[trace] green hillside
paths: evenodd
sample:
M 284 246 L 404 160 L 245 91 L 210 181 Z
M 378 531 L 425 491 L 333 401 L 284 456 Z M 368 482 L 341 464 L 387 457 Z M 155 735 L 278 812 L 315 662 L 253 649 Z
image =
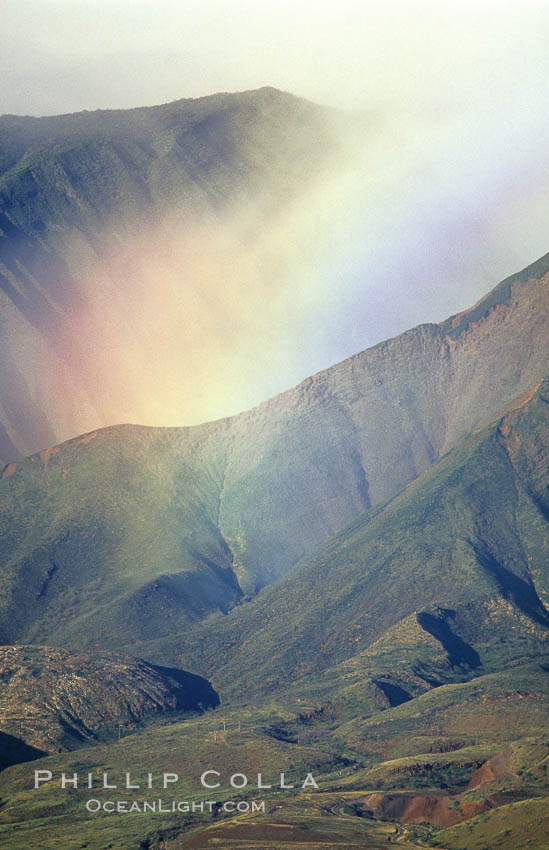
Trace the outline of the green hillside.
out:
M 500 668 L 514 660 L 534 657 L 547 651 L 549 635 L 548 513 L 547 490 L 548 481 L 549 385 L 547 380 L 496 423 L 475 433 L 386 505 L 369 511 L 276 583 L 264 589 L 254 600 L 188 634 L 149 647 L 152 657 L 169 649 L 180 662 L 209 676 L 225 695 L 235 695 L 245 681 L 247 695 L 289 688 L 296 694 L 314 686 L 317 700 L 350 702 L 365 700 L 365 682 L 382 689 L 391 703 L 401 702 L 432 686 Z M 146 645 L 138 650 L 147 655 Z
M 222 470 L 214 465 L 201 467 L 177 455 L 177 444 L 185 440 L 185 431 L 170 440 L 170 433 L 161 430 L 128 428 L 88 435 L 7 468 L 0 505 L 2 529 L 3 590 L 0 634 L 4 643 L 29 642 L 111 647 L 134 640 L 165 635 L 215 610 L 227 610 L 239 602 L 242 593 L 232 567 L 232 555 L 217 526 L 217 497 Z

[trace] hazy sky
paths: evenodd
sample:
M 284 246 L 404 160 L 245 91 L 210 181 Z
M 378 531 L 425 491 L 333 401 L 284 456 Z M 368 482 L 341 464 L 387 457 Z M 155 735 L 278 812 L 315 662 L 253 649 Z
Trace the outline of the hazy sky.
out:
M 255 0 L 0 0 L 0 112 L 41 115 L 86 109 L 131 107 L 268 85 L 347 110 L 362 110 L 371 115 L 373 129 L 361 174 L 351 191 L 315 197 L 295 226 L 294 239 L 311 230 L 310 216 L 323 237 L 310 249 L 310 267 L 299 270 L 295 285 L 303 295 L 301 308 L 287 309 L 282 346 L 276 326 L 267 365 L 251 369 L 267 343 L 252 321 L 242 360 L 251 370 L 248 376 L 235 361 L 241 384 L 227 382 L 226 395 L 211 386 L 212 404 L 183 412 L 176 408 L 159 413 L 154 423 L 195 421 L 241 410 L 360 350 L 423 321 L 438 321 L 470 305 L 503 278 L 549 251 L 549 111 L 549 2 L 466 2 L 396 2 L 389 0 L 297 0 L 274 3 Z
M 349 108 L 369 108 L 403 102 L 431 110 L 482 104 L 487 110 L 500 110 L 510 98 L 524 97 L 528 108 L 546 82 L 548 69 L 549 5 L 545 2 L 477 2 L 438 0 L 434 2 L 396 2 L 389 0 L 280 0 L 276 3 L 255 0 L 1 0 L 0 112 L 46 114 L 104 107 L 126 107 L 170 101 L 178 98 L 271 85 L 320 101 Z

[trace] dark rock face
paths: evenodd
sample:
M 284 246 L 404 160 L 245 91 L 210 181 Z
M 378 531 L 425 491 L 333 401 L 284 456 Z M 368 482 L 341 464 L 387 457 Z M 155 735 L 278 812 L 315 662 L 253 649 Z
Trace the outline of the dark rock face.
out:
M 49 752 L 72 748 L 81 742 L 92 742 L 102 735 L 114 735 L 118 723 L 129 729 L 144 716 L 184 710 L 197 711 L 216 706 L 219 701 L 216 693 L 204 678 L 176 669 L 158 667 L 122 654 L 100 653 L 93 656 L 45 646 L 0 646 L 0 726 L 2 737 L 23 740 L 10 763 L 40 757 L 40 750 Z
M 46 755 L 45 751 L 29 745 L 19 738 L 0 731 L 0 771 L 12 765 L 34 760 Z

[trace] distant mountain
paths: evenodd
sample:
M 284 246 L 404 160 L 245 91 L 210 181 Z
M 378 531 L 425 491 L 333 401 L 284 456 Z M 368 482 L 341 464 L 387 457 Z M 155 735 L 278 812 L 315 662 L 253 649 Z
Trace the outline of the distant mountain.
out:
M 191 429 L 116 427 L 93 432 L 5 467 L 0 486 L 2 588 L 0 637 L 4 643 L 27 642 L 82 647 L 121 648 L 185 632 L 196 622 L 217 612 L 226 612 L 276 578 L 371 507 L 381 506 L 443 457 L 469 433 L 497 415 L 517 396 L 532 389 L 547 373 L 549 338 L 547 331 L 549 256 L 504 282 L 472 309 L 439 325 L 424 325 L 353 357 L 244 414 Z M 463 556 L 472 567 L 485 557 L 481 587 L 496 586 L 503 557 L 468 528 L 472 543 Z M 517 484 L 496 464 L 494 481 L 486 468 L 487 498 L 511 497 Z M 414 582 L 395 609 L 400 619 L 427 604 L 426 589 L 419 600 Z M 444 620 L 443 633 L 454 628 L 438 608 L 424 617 Z M 375 520 L 392 527 L 393 507 Z M 325 611 L 314 628 L 321 634 L 330 621 Z M 453 594 L 437 602 L 441 609 L 454 609 Z M 423 541 L 429 516 L 415 523 Z M 363 640 L 382 636 L 370 623 Z M 476 501 L 466 508 L 471 515 L 485 508 Z M 435 566 L 426 587 L 438 580 Z M 376 511 L 364 515 L 369 526 Z M 341 660 L 334 649 L 330 661 Z M 352 598 L 361 598 L 351 584 Z M 509 519 L 502 532 L 514 527 Z M 531 598 L 529 611 L 538 610 Z
M 119 654 L 99 653 L 92 656 L 48 646 L 0 646 L 0 676 L 2 680 L 2 691 L 0 695 L 0 734 L 25 742 L 48 752 L 60 752 L 86 742 L 117 737 L 120 723 L 126 732 L 134 728 L 137 722 L 150 715 L 176 711 L 198 711 L 218 705 L 218 697 L 206 680 L 179 670 L 153 666 L 137 659 Z M 23 761 L 33 757 L 32 752 L 17 759 Z
M 164 316 L 178 317 L 171 333 L 182 337 L 193 321 L 193 303 L 204 298 L 211 311 L 217 285 L 227 286 L 235 251 L 224 244 L 230 239 L 257 247 L 258 233 L 275 227 L 281 212 L 301 202 L 327 168 L 344 158 L 343 123 L 349 139 L 349 121 L 336 112 L 271 88 L 238 94 L 224 94 L 141 109 L 90 112 L 39 118 L 0 115 L 0 456 L 5 462 L 44 448 L 103 423 L 144 421 L 149 396 L 135 402 L 129 381 L 145 381 L 145 375 L 134 376 L 135 362 L 144 346 L 149 360 L 165 360 L 148 301 L 156 293 L 163 301 Z M 114 371 L 115 354 L 124 363 L 121 376 Z M 233 233 L 234 221 L 247 209 L 247 217 Z M 154 362 L 149 383 L 162 373 Z M 279 251 L 268 263 L 274 268 L 280 261 Z M 179 397 L 188 391 L 180 381 Z M 204 245 L 213 259 L 204 258 Z

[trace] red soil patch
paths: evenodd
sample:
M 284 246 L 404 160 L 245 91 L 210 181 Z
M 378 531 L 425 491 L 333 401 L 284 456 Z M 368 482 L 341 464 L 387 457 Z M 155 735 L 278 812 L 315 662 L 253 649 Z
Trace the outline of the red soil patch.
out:
M 468 791 L 484 785 L 490 784 L 502 777 L 514 775 L 511 766 L 512 749 L 509 748 L 499 755 L 487 760 L 474 772 L 468 785 Z
M 487 308 L 486 312 L 471 323 L 469 327 L 477 326 L 485 322 L 488 317 L 504 314 L 509 309 L 509 305 L 504 303 L 496 303 Z M 453 330 L 460 325 L 462 318 L 471 314 L 480 306 L 484 298 L 482 298 L 471 307 L 457 314 L 452 320 L 451 326 Z
M 428 796 L 403 794 L 372 794 L 367 797 L 364 802 L 376 818 L 397 821 L 406 824 L 427 822 L 442 827 L 449 827 L 475 816 L 494 806 L 488 800 L 474 801 L 459 801 L 449 796 L 439 795 Z
M 543 382 L 543 380 L 541 380 L 529 390 L 514 400 L 511 404 L 512 409 L 519 409 L 526 405 L 533 397 Z

